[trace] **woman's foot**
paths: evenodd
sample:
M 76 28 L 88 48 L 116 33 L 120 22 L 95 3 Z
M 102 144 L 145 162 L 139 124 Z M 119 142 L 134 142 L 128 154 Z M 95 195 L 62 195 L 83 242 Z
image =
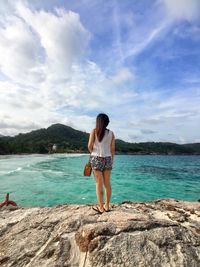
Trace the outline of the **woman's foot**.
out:
M 100 214 L 102 214 L 104 212 L 104 208 L 102 207 L 96 206 L 92 206 L 92 209 L 96 211 Z
M 104 204 L 103 209 L 105 210 L 103 211 L 109 212 L 110 211 L 109 204 Z

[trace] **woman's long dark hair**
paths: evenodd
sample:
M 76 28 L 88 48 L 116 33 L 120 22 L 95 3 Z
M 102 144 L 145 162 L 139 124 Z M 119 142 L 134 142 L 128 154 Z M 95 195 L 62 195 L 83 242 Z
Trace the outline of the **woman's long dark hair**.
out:
M 101 142 L 105 134 L 105 132 L 106 128 L 109 123 L 109 118 L 106 114 L 102 113 L 101 113 L 97 116 L 96 121 L 96 131 L 97 137 L 99 141 L 100 142 Z

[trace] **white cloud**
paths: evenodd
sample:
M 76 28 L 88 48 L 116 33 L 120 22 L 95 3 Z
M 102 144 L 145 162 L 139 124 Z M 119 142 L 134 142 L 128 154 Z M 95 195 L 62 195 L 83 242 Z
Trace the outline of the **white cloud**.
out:
M 193 40 L 198 41 L 200 40 L 200 27 L 196 25 L 191 24 L 189 25 L 187 26 L 189 27 L 179 27 L 175 28 L 173 32 L 175 36 L 179 36 L 177 37 L 184 39 L 188 39 L 188 38 Z
M 156 28 L 150 29 L 149 30 L 149 31 L 143 39 L 142 41 L 137 43 L 131 47 L 128 48 L 124 56 L 126 58 L 131 56 L 135 56 L 139 54 L 151 44 L 160 38 L 161 34 L 171 25 L 171 21 L 169 20 L 164 20 L 161 24 L 161 25 L 154 27 Z
M 0 67 L 2 71 L 6 76 L 15 81 L 23 82 L 28 79 L 32 82 L 36 82 L 42 78 L 42 71 L 39 64 L 38 55 L 39 50 L 38 41 L 28 27 L 23 21 L 18 18 L 14 16 L 9 16 L 0 29 Z
M 13 121 L 9 122 L 10 121 L 0 121 L 0 128 L 3 129 L 4 129 L 4 128 L 8 130 L 9 129 L 20 130 L 24 131 L 25 130 L 31 131 L 29 130 L 37 129 L 39 126 L 37 124 L 28 122 L 29 121 L 20 121 L 13 123 Z
M 81 23 L 79 15 L 71 11 L 57 10 L 53 13 L 42 11 L 37 11 L 33 12 L 21 2 L 17 1 L 16 4 L 16 9 L 11 16 L 9 12 L 5 19 L 1 23 L 3 24 L 0 29 L 0 68 L 5 75 L 16 82 L 28 83 L 31 84 L 36 82 L 40 82 L 46 79 L 46 75 L 52 73 L 51 77 L 57 79 L 69 76 L 72 64 L 78 60 L 84 52 L 88 44 L 90 38 L 90 34 Z
M 126 43 L 129 45 L 124 45 L 122 41 L 120 41 L 120 51 L 123 51 L 123 59 L 130 57 L 134 57 L 140 54 L 151 45 L 160 39 L 163 39 L 165 35 L 172 27 L 177 20 L 187 20 L 191 22 L 200 21 L 200 0 L 159 0 L 154 4 L 152 3 L 153 8 L 149 13 L 146 19 L 146 23 L 142 23 L 143 27 L 141 28 L 137 25 L 131 26 L 129 34 L 131 37 Z M 199 28 L 193 26 L 191 32 L 194 38 L 198 38 L 197 36 L 199 33 Z
M 132 73 L 131 72 L 129 69 L 124 67 L 125 68 L 122 68 L 119 70 L 118 71 L 116 74 L 111 77 L 112 81 L 117 84 L 120 84 L 125 82 L 129 80 L 133 80 L 135 77 L 133 76 L 136 76 Z
M 124 66 L 124 60 L 131 56 L 137 56 L 160 38 L 164 38 L 165 32 L 178 15 L 171 15 L 169 20 L 165 16 L 162 21 L 158 19 L 160 15 L 152 22 L 150 14 L 146 22 L 139 28 L 129 13 L 129 20 L 130 28 L 127 32 L 125 40 L 120 24 L 124 22 L 119 12 L 115 14 L 114 23 L 117 28 L 115 32 L 116 42 L 111 48 L 103 52 L 105 64 L 102 66 L 88 58 L 88 50 L 90 50 L 90 40 L 91 34 L 82 23 L 78 13 L 62 9 L 50 11 L 36 10 L 30 8 L 21 1 L 15 5 L 3 14 L 3 18 L 0 23 L 0 66 L 2 74 L 0 79 L 0 103 L 1 107 L 0 122 L 0 133 L 5 135 L 28 131 L 38 128 L 47 127 L 54 123 L 62 123 L 84 131 L 90 131 L 94 126 L 95 121 L 94 114 L 104 111 L 111 117 L 110 128 L 116 131 L 116 137 L 131 141 L 147 141 L 150 136 L 152 141 L 165 140 L 173 141 L 190 140 L 197 140 L 197 134 L 200 129 L 195 123 L 200 117 L 198 105 L 199 101 L 198 92 L 193 89 L 189 92 L 184 91 L 172 92 L 168 95 L 160 92 L 145 90 L 136 90 L 136 80 L 141 78 L 136 68 Z M 100 27 L 102 34 L 104 25 L 96 25 L 95 34 Z M 195 130 L 193 134 L 187 129 L 188 125 Z M 110 53 L 109 58 L 105 57 Z
M 153 134 L 157 132 L 150 129 L 141 129 L 141 133 L 143 134 L 147 134 L 148 135 L 149 134 Z
M 82 61 L 81 57 L 85 50 L 89 40 L 90 34 L 81 23 L 79 15 L 72 12 L 67 12 L 63 10 L 57 10 L 56 13 L 41 11 L 32 11 L 26 6 L 22 2 L 18 2 L 16 12 L 17 16 L 9 14 L 6 18 L 3 27 L 0 28 L 3 37 L 0 42 L 0 48 L 4 58 L 1 62 L 1 69 L 4 75 L 11 79 L 0 81 L 1 101 L 1 109 L 5 111 L 1 116 L 2 134 L 15 134 L 20 131 L 24 132 L 31 130 L 31 126 L 38 127 L 46 127 L 53 123 L 59 122 L 87 131 L 93 126 L 94 120 L 92 116 L 86 115 L 80 115 L 83 110 L 87 113 L 94 110 L 101 111 L 109 110 L 110 106 L 114 108 L 118 106 L 123 100 L 123 105 L 130 102 L 137 94 L 131 92 L 122 85 L 134 78 L 134 74 L 127 68 L 118 69 L 116 73 L 109 78 L 96 63 L 86 60 Z M 109 102 L 112 98 L 112 104 Z M 35 78 L 40 77 L 37 81 Z
M 200 19 L 200 1 L 198 0 L 164 0 L 164 4 L 166 5 L 167 10 L 171 16 L 177 19 L 185 19 L 189 21 L 194 21 L 192 20 Z
M 0 83 L 1 100 L 0 102 L 1 108 L 0 123 L 1 132 L 5 134 L 15 134 L 20 131 L 25 131 L 41 127 L 46 127 L 53 123 L 59 122 L 74 126 L 78 125 L 78 119 L 90 121 L 90 117 L 70 114 L 66 118 L 66 114 L 59 113 L 57 110 L 65 105 L 80 106 L 88 95 L 84 96 L 84 91 L 86 88 L 82 67 L 78 62 L 85 50 L 89 40 L 90 34 L 80 22 L 80 18 L 78 14 L 70 11 L 56 10 L 55 13 L 42 11 L 32 11 L 21 1 L 16 1 L 16 8 L 4 5 L 5 12 L 6 6 L 8 11 L 4 13 L 4 19 L 0 24 L 0 56 L 1 54 L 0 67 L 4 78 Z M 93 75 L 97 65 L 93 66 L 94 72 L 89 66 L 92 64 L 86 64 L 88 70 Z M 71 70 L 71 76 L 68 75 Z M 80 97 L 83 96 L 83 101 Z M 73 121 L 77 122 L 74 125 Z
M 198 134 L 200 130 L 200 125 L 196 122 L 200 120 L 200 110 L 199 106 L 200 100 L 200 96 L 197 88 L 188 88 L 181 91 L 171 92 L 144 92 L 139 94 L 128 108 L 124 111 L 124 115 L 127 114 L 121 120 L 121 126 L 118 131 L 121 136 L 125 136 L 125 139 L 134 142 L 138 141 L 138 138 L 134 139 L 134 137 L 140 137 L 139 141 L 167 141 L 181 143 L 184 137 L 185 142 L 193 142 L 198 139 Z M 121 112 L 119 111 L 117 115 Z
M 17 5 L 17 10 L 19 14 L 25 21 L 34 31 L 39 37 L 41 45 L 44 49 L 46 56 L 45 60 L 47 64 L 51 71 L 59 72 L 60 76 L 66 77 L 71 68 L 72 64 L 84 53 L 87 46 L 90 38 L 90 34 L 84 27 L 81 22 L 78 14 L 71 11 L 67 11 L 62 9 L 56 9 L 54 14 L 43 11 L 38 11 L 33 12 L 28 8 L 19 2 Z

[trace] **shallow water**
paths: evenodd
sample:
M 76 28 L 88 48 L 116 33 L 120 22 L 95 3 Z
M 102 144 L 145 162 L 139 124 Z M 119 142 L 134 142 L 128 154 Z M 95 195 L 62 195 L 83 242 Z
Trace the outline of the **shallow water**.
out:
M 16 201 L 18 205 L 25 206 L 50 206 L 58 204 L 69 203 L 83 204 L 96 202 L 95 189 L 95 182 L 93 176 L 85 178 L 82 174 L 84 166 L 88 159 L 88 155 L 74 154 L 54 154 L 52 155 L 35 155 L 13 156 L 0 156 L 0 202 L 4 200 L 4 196 L 8 191 L 10 194 L 10 199 Z M 125 200 L 138 201 L 152 200 L 159 198 L 176 198 L 182 200 L 198 200 L 200 197 L 200 156 L 157 156 L 151 155 L 146 156 L 116 155 L 111 178 L 113 192 L 111 202 L 121 202 Z

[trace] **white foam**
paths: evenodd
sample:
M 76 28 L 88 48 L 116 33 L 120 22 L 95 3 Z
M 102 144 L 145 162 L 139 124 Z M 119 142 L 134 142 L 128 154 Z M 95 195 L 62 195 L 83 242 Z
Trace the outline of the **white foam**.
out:
M 59 154 L 53 154 L 54 157 L 79 157 L 88 155 L 90 154 L 84 153 L 80 153 L 70 154 L 72 153 L 66 154 L 68 153 L 63 154 L 57 153 Z
M 7 172 L 7 174 L 9 174 L 23 170 L 22 169 L 22 167 L 18 167 L 17 169 L 13 170 Z

